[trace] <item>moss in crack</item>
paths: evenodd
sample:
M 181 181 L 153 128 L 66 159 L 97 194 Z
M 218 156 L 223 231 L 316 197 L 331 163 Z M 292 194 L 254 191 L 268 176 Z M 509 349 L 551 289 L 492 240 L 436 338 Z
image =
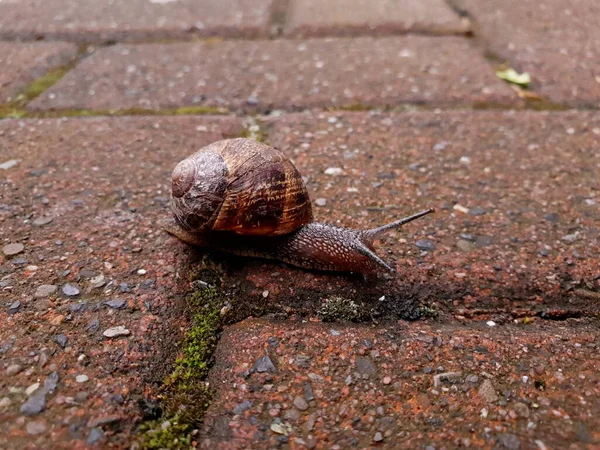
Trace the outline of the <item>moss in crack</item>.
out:
M 46 74 L 38 78 L 28 85 L 21 94 L 17 98 L 17 102 L 25 105 L 58 82 L 74 65 L 75 63 L 49 70 Z
M 317 311 L 317 315 L 323 322 L 332 322 L 337 320 L 352 321 L 358 320 L 360 316 L 360 309 L 358 304 L 351 300 L 340 296 L 331 296 L 326 299 L 322 307 Z
M 140 441 L 141 447 L 145 449 L 156 449 L 163 448 L 172 449 L 189 448 L 193 431 L 199 427 L 213 395 L 212 390 L 204 380 L 208 374 L 222 325 L 222 309 L 224 296 L 218 284 L 205 284 L 187 298 L 187 307 L 192 318 L 192 324 L 183 341 L 181 355 L 176 359 L 173 371 L 166 379 L 160 391 L 159 398 L 162 404 L 164 413 L 161 419 L 144 424 Z M 196 274 L 196 280 L 219 279 L 214 270 L 200 270 Z
M 253 125 L 241 131 L 239 137 L 246 138 L 254 140 L 258 142 L 267 144 L 267 136 L 257 125 Z
M 149 450 L 169 449 L 178 450 L 189 449 L 191 446 L 191 426 L 184 424 L 180 424 L 176 417 L 171 420 L 149 422 L 143 425 L 140 430 L 143 434 L 142 448 Z

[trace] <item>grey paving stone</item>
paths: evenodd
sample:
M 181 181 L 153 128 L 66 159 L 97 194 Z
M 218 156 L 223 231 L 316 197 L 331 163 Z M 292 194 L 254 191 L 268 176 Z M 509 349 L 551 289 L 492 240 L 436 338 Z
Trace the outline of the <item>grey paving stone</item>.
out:
M 455 0 L 458 6 L 469 13 L 475 23 L 477 35 L 482 37 L 489 49 L 501 57 L 506 59 L 519 70 L 529 72 L 533 79 L 532 88 L 543 96 L 553 101 L 576 106 L 600 107 L 600 3 L 596 0 L 548 0 L 541 2 L 534 0 L 505 0 L 501 2 L 493 0 Z
M 29 105 L 32 110 L 64 109 L 69 108 L 104 110 L 130 108 L 162 109 L 183 106 L 222 107 L 237 111 L 243 111 L 341 106 L 394 106 L 406 103 L 418 103 L 439 105 L 516 104 L 516 95 L 505 83 L 496 78 L 490 66 L 466 39 L 455 37 L 432 37 L 406 36 L 401 37 L 376 38 L 255 41 L 229 41 L 205 43 L 122 45 L 102 49 L 84 61 L 59 82 Z
M 10 101 L 26 86 L 36 78 L 44 74 L 54 66 L 65 64 L 71 60 L 77 53 L 76 45 L 65 43 L 22 43 L 0 42 L 0 103 Z
M 185 38 L 191 35 L 206 36 L 258 36 L 267 34 L 272 0 L 130 0 L 124 1 L 102 0 L 24 0 L 16 2 L 9 0 L 0 2 L 0 37 L 27 39 L 41 38 L 50 39 L 66 39 L 81 42 L 133 39 Z
M 462 20 L 447 6 L 443 0 L 400 0 L 396 1 L 382 0 L 292 0 L 290 4 L 289 18 L 285 30 L 286 35 L 301 36 L 315 36 L 348 35 L 363 33 L 371 35 L 405 32 L 421 32 L 431 34 L 450 34 L 465 33 L 468 29 L 468 23 Z

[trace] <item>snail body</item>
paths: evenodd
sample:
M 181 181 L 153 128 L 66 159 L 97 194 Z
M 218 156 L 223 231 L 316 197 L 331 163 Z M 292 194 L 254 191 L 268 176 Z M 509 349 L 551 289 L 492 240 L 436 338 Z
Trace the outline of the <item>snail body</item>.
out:
M 171 208 L 174 216 L 162 224 L 164 229 L 181 240 L 195 246 L 207 247 L 239 255 L 279 260 L 306 269 L 365 273 L 374 273 L 380 268 L 393 273 L 393 268 L 375 253 L 373 242 L 384 233 L 434 211 L 430 209 L 377 228 L 368 230 L 356 230 L 314 222 L 309 195 L 300 174 L 288 158 L 273 147 L 248 139 L 239 138 L 218 141 L 205 147 L 177 164 L 172 174 Z

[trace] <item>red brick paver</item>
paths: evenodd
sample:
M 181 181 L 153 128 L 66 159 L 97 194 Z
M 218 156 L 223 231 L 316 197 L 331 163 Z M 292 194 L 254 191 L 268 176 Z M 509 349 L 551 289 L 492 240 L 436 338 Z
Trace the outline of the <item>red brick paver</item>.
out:
M 12 43 L 0 42 L 0 103 L 11 101 L 25 86 L 36 78 L 43 75 L 54 66 L 66 64 L 76 55 L 77 49 L 75 45 L 64 43 Z
M 195 35 L 202 36 L 263 36 L 267 34 L 273 0 L 132 0 L 111 2 L 91 0 L 25 0 L 16 2 L 12 1 L 0 2 L 0 36 L 6 38 L 32 39 L 41 37 L 47 39 L 66 39 L 81 42 L 116 40 L 173 38 L 184 38 Z
M 240 132 L 239 122 L 233 118 L 104 118 L 57 120 L 7 120 L 0 122 L 0 146 L 3 158 L 19 160 L 18 164 L 2 172 L 0 220 L 2 247 L 9 243 L 21 243 L 25 249 L 15 256 L 0 255 L 0 324 L 1 371 L 0 376 L 0 448 L 49 448 L 82 448 L 96 439 L 103 449 L 110 443 L 128 448 L 141 410 L 136 402 L 146 395 L 142 381 L 159 383 L 169 370 L 164 359 L 177 336 L 183 319 L 181 296 L 188 284 L 180 283 L 181 247 L 164 244 L 166 238 L 155 222 L 167 214 L 169 173 L 176 162 L 185 155 L 210 142 Z M 29 397 L 26 389 L 43 382 L 55 371 L 59 379 L 55 392 L 47 395 L 43 412 L 24 415 L 21 410 Z M 105 330 L 122 325 L 130 334 L 114 338 L 104 337 Z M 107 416 L 114 418 L 104 424 L 100 418 Z
M 499 327 L 479 326 L 466 327 L 449 324 L 402 324 L 378 328 L 256 320 L 248 320 L 226 329 L 216 352 L 217 364 L 208 378 L 218 395 L 208 411 L 201 448 L 272 448 L 289 441 L 290 448 L 379 448 L 392 449 L 439 448 L 531 449 L 548 448 L 591 449 L 600 442 L 600 377 L 600 357 L 597 325 L 582 323 L 511 325 Z M 267 354 L 276 369 L 266 372 L 253 371 L 255 362 Z
M 326 198 L 326 206 L 316 208 L 316 219 L 358 228 L 369 228 L 429 207 L 438 208 L 435 214 L 407 226 L 406 230 L 388 238 L 382 246 L 395 252 L 404 251 L 409 260 L 399 259 L 399 283 L 407 277 L 415 277 L 436 291 L 440 300 L 456 289 L 460 292 L 450 310 L 459 316 L 461 307 L 483 307 L 489 294 L 496 299 L 490 303 L 513 313 L 523 306 L 558 303 L 567 308 L 581 307 L 592 314 L 596 311 L 600 284 L 600 243 L 598 231 L 600 220 L 597 173 L 600 168 L 600 118 L 596 113 L 474 112 L 436 113 L 370 114 L 365 113 L 323 114 L 316 113 L 289 115 L 272 121 L 269 136 L 271 143 L 291 155 L 301 173 L 308 177 L 308 186 L 313 198 Z M 432 244 L 435 250 L 421 254 L 415 267 L 413 258 L 421 252 L 415 245 L 419 239 L 427 240 L 420 245 L 426 249 Z M 326 175 L 329 167 L 341 168 L 341 176 Z M 411 246 L 404 248 L 398 239 L 406 239 Z
M 456 0 L 457 4 L 469 13 L 475 22 L 477 35 L 483 38 L 490 49 L 501 57 L 505 58 L 521 71 L 529 71 L 533 79 L 532 88 L 551 100 L 575 106 L 600 106 L 600 28 L 598 20 L 600 16 L 600 2 L 593 0 L 550 0 L 542 2 L 534 0 L 507 0 L 500 2 L 492 0 Z
M 405 103 L 419 103 L 445 105 L 488 103 L 515 104 L 516 94 L 495 76 L 487 63 L 465 39 L 453 38 L 412 37 L 310 40 L 238 41 L 160 45 L 117 46 L 103 49 L 84 61 L 52 88 L 30 104 L 30 109 L 39 110 L 71 108 L 105 110 L 137 107 L 154 109 L 190 106 L 226 107 L 235 110 L 259 110 L 341 106 L 393 106 Z
M 326 1 L 316 0 L 292 0 L 290 4 L 289 18 L 285 31 L 286 35 L 304 36 L 352 35 L 358 33 L 363 33 L 371 35 L 404 32 L 418 32 L 432 34 L 452 34 L 465 33 L 468 29 L 468 24 L 464 22 L 447 6 L 443 0 L 402 0 L 398 1 L 380 0 L 330 0 Z

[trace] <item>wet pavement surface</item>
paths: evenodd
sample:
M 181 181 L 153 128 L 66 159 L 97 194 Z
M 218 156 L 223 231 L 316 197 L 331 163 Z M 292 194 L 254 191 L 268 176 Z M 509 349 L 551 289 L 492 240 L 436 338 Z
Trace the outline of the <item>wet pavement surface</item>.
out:
M 598 25 L 598 18 L 600 14 L 600 4 L 594 0 L 581 0 L 573 1 L 555 0 L 540 2 L 533 0 L 511 0 L 500 2 L 489 0 L 451 0 L 458 8 L 468 14 L 474 24 L 475 33 L 485 42 L 484 46 L 498 57 L 506 59 L 518 70 L 530 72 L 532 79 L 532 87 L 541 95 L 555 102 L 577 106 L 598 107 L 600 103 L 600 29 Z
M 169 39 L 210 36 L 253 37 L 267 35 L 273 0 L 220 0 L 216 2 L 209 0 L 130 0 L 126 2 L 99 2 L 92 0 L 29 0 L 16 2 L 9 0 L 0 3 L 0 37 L 7 39 L 63 39 L 78 42 L 101 42 L 122 40 Z
M 363 108 L 370 106 L 395 106 L 405 103 L 460 105 L 494 103 L 517 106 L 519 98 L 507 85 L 496 77 L 485 61 L 466 40 L 454 37 L 442 38 L 408 36 L 395 38 L 367 38 L 314 40 L 236 41 L 182 44 L 116 46 L 104 49 L 93 55 L 29 105 L 31 110 L 64 109 L 89 109 L 104 110 L 134 108 L 156 109 L 183 106 L 222 108 L 245 112 L 265 112 L 274 108 L 291 110 L 311 107 L 344 106 Z
M 458 34 L 468 32 L 469 24 L 458 17 L 443 0 L 412 1 L 414 0 L 392 2 L 381 0 L 356 0 L 348 1 L 332 0 L 325 2 L 314 0 L 298 0 L 291 3 L 286 26 L 284 33 L 291 36 L 312 36 L 353 35 L 357 33 L 384 34 L 403 32 L 423 32 L 429 34 Z
M 571 450 L 600 448 L 600 315 L 600 118 L 598 109 L 597 4 L 592 0 L 562 2 L 439 0 L 316 2 L 309 0 L 221 1 L 156 0 L 120 2 L 0 0 L 0 411 L 0 448 L 141 448 L 386 448 L 436 450 L 457 448 Z M 280 263 L 191 248 L 162 231 L 159 221 L 169 216 L 169 176 L 177 161 L 215 140 L 245 136 L 276 146 L 294 162 L 306 182 L 316 220 L 363 230 L 434 206 L 437 211 L 377 241 L 376 250 L 398 273 L 373 277 L 305 271 Z M 502 66 L 530 72 L 533 81 L 526 88 L 509 85 L 494 74 Z
M 115 433 L 121 446 L 130 436 L 142 412 L 137 403 L 148 393 L 141 381 L 160 381 L 167 367 L 155 364 L 163 359 L 161 355 L 182 322 L 180 270 L 178 260 L 182 247 L 164 244 L 167 239 L 155 222 L 165 214 L 170 166 L 199 146 L 241 131 L 238 121 L 227 118 L 139 118 L 0 121 L 0 139 L 3 156 L 19 161 L 13 168 L 3 171 L 1 221 L 2 233 L 0 335 L 2 370 L 0 380 L 1 448 L 42 448 L 49 438 L 61 449 L 110 442 Z M 51 392 L 40 392 L 51 377 L 57 377 Z
M 0 42 L 0 65 L 5 68 L 0 73 L 0 103 L 15 101 L 17 94 L 30 83 L 54 67 L 64 65 L 73 59 L 77 53 L 77 48 L 74 44 L 60 43 L 26 43 Z
M 283 322 L 259 320 L 249 320 L 225 329 L 216 353 L 217 363 L 208 380 L 218 391 L 207 416 L 201 448 L 272 448 L 288 444 L 293 448 L 513 448 L 529 449 L 550 448 L 589 448 L 598 438 L 597 398 L 599 393 L 598 325 L 573 319 L 558 325 L 542 323 L 490 327 L 483 322 L 475 325 L 404 323 L 378 328 L 309 323 L 300 320 Z

